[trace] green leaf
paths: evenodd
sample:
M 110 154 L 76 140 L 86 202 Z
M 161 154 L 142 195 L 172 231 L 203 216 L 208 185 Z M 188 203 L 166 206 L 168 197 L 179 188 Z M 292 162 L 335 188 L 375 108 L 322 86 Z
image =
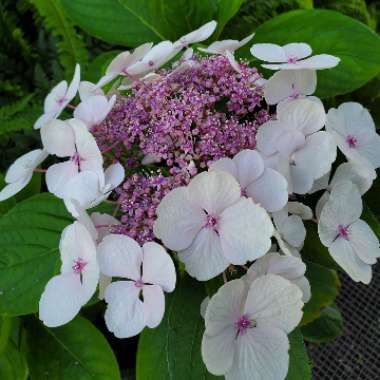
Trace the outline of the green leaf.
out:
M 342 335 L 344 326 L 343 320 L 340 312 L 336 305 L 332 303 L 332 305 L 328 307 L 323 310 L 320 317 L 309 324 L 302 327 L 302 333 L 305 339 L 306 340 L 313 343 L 321 343 L 331 341 Z
M 317 224 L 310 221 L 305 221 L 306 232 L 307 231 L 305 242 L 301 252 L 302 258 L 307 261 L 318 264 L 333 269 L 338 269 L 340 268 L 336 262 L 332 258 L 327 248 L 323 246 L 319 238 Z
M 67 79 L 72 77 L 74 70 L 75 64 L 78 63 L 84 68 L 88 62 L 88 53 L 84 44 L 80 36 L 77 34 L 71 21 L 66 17 L 60 0 L 29 0 L 37 9 L 39 13 L 43 18 L 46 26 L 58 39 L 57 48 L 60 55 L 60 61 L 65 70 Z
M 18 113 L 25 109 L 29 104 L 31 100 L 34 96 L 34 94 L 29 94 L 21 99 L 14 102 L 14 103 L 4 106 L 0 108 L 0 120 L 8 119 Z
M 332 54 L 342 59 L 340 63 L 336 68 L 318 71 L 318 88 L 317 95 L 323 98 L 348 93 L 366 84 L 380 72 L 380 39 L 369 27 L 351 18 L 334 11 L 326 10 L 297 10 L 280 15 L 266 22 L 257 29 L 253 42 L 257 43 L 268 42 L 282 45 L 291 42 L 305 42 L 311 45 L 314 54 Z
M 336 271 L 310 262 L 305 262 L 307 269 L 305 274 L 310 283 L 312 296 L 309 302 L 303 307 L 304 314 L 301 325 L 306 325 L 319 317 L 324 309 L 333 303 L 339 293 L 340 287 L 340 281 Z
M 5 215 L 0 218 L 0 314 L 12 316 L 22 315 L 36 312 L 38 308 L 38 301 L 48 280 L 58 271 L 60 262 L 58 247 L 61 232 L 72 220 L 65 208 L 62 201 L 49 194 L 44 193 L 30 198 L 18 204 Z
M 174 293 L 167 296 L 166 310 L 164 319 L 156 329 L 145 329 L 140 337 L 137 358 L 136 380 L 165 380 L 170 379 L 193 380 L 205 379 L 209 380 L 218 378 L 208 373 L 202 361 L 200 349 L 202 336 L 204 329 L 204 322 L 200 315 L 200 305 L 206 294 L 204 285 L 186 276 L 180 280 Z
M 289 354 L 289 370 L 287 375 L 286 380 L 311 380 L 311 368 L 308 356 L 302 335 L 299 328 L 296 328 L 289 336 L 290 349 Z
M 61 0 L 64 8 L 71 19 L 88 33 L 112 44 L 118 44 L 130 47 L 134 47 L 146 42 L 156 42 L 168 39 L 173 41 L 212 19 L 216 10 L 216 0 L 194 0 L 190 2 L 186 0 L 108 0 L 106 7 L 103 0 Z
M 77 317 L 67 325 L 52 329 L 43 326 L 41 322 L 33 318 L 29 318 L 25 324 L 26 329 L 25 350 L 27 359 L 30 369 L 30 376 L 31 380 L 51 380 L 55 379 L 66 380 L 120 380 L 120 375 L 116 359 L 111 348 L 104 337 L 89 321 L 82 317 Z
M 23 354 L 19 352 L 17 348 L 13 342 L 9 342 L 4 353 L 0 357 L 0 380 L 26 380 L 28 377 L 28 368 Z
M 217 20 L 218 24 L 217 28 L 213 37 L 217 40 L 220 35 L 228 21 L 237 14 L 240 8 L 244 2 L 244 0 L 219 0 L 218 5 Z
M 1 356 L 7 347 L 9 338 L 12 330 L 12 322 L 13 318 L 8 317 L 4 316 L 0 316 L 0 356 Z

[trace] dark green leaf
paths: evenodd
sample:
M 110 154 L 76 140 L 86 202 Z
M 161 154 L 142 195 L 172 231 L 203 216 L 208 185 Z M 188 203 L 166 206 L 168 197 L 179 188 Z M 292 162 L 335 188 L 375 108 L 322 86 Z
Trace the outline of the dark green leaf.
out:
M 178 379 L 185 380 L 214 379 L 218 378 L 208 373 L 203 363 L 200 350 L 201 340 L 204 329 L 204 322 L 200 315 L 200 304 L 206 296 L 204 285 L 186 276 L 180 280 L 174 293 L 168 296 L 165 315 L 164 319 L 156 329 L 145 329 L 141 335 L 139 343 L 137 361 L 137 380 L 157 380 Z
M 8 317 L 4 316 L 0 316 L 0 357 L 5 350 L 8 344 L 8 341 L 11 333 L 12 327 L 12 322 L 13 318 Z
M 58 328 L 50 329 L 42 325 L 42 323 L 30 317 L 25 323 L 26 331 L 25 348 L 26 356 L 30 369 L 30 374 L 31 380 L 50 380 L 54 379 L 67 380 L 120 380 L 120 375 L 116 359 L 111 348 L 102 334 L 87 320 L 81 317 L 78 317 L 66 325 Z
M 23 354 L 19 352 L 17 348 L 13 342 L 9 342 L 7 346 L 5 351 L 0 357 L 0 380 L 26 380 L 28 377 L 28 368 Z
M 223 30 L 224 27 L 231 18 L 235 16 L 244 2 L 244 0 L 219 0 L 218 5 L 217 20 L 218 24 L 214 37 L 217 40 Z
M 175 40 L 212 19 L 216 10 L 216 0 L 195 0 L 190 2 L 186 0 L 178 0 L 174 1 L 168 0 L 108 0 L 106 7 L 103 0 L 62 0 L 62 4 L 70 18 L 79 26 L 95 37 L 102 39 L 110 43 L 133 47 L 146 42 L 156 42 L 167 39 Z
M 0 314 L 14 316 L 32 313 L 38 311 L 38 302 L 44 288 L 49 279 L 58 271 L 60 262 L 58 250 L 58 246 L 61 233 L 65 226 L 72 221 L 66 210 L 62 201 L 49 194 L 40 194 L 18 204 L 0 219 Z
M 306 340 L 313 343 L 321 343 L 331 341 L 342 335 L 344 326 L 342 317 L 340 312 L 336 305 L 332 304 L 331 306 L 324 309 L 321 314 L 319 318 L 307 325 L 302 327 L 302 333 L 305 339 Z
M 318 72 L 318 90 L 317 95 L 321 97 L 330 97 L 351 92 L 367 83 L 380 72 L 380 39 L 369 27 L 351 18 L 334 11 L 324 10 L 297 10 L 280 15 L 265 23 L 258 28 L 253 43 L 265 42 L 276 43 L 281 45 L 292 42 L 305 42 L 311 45 L 314 54 L 331 54 L 341 58 L 340 64 L 335 68 Z
M 302 335 L 299 328 L 296 328 L 289 336 L 290 349 L 289 354 L 289 370 L 287 375 L 286 380 L 311 380 L 311 368 L 308 356 L 303 339 Z
M 304 325 L 309 323 L 318 318 L 324 309 L 332 304 L 338 295 L 340 288 L 340 281 L 336 271 L 310 262 L 305 262 L 307 267 L 306 276 L 310 283 L 312 296 L 309 302 L 304 307 L 304 315 L 301 324 Z
M 115 56 L 121 52 L 121 51 L 117 50 L 113 50 L 111 51 L 105 52 L 97 56 L 90 64 L 87 71 L 85 78 L 87 80 L 94 83 L 98 82 L 100 78 L 104 75 L 107 68 L 109 64 Z

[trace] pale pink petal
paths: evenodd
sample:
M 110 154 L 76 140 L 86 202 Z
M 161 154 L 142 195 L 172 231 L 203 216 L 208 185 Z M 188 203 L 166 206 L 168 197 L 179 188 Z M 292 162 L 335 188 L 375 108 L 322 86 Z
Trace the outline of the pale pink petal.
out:
M 160 203 L 156 211 L 157 217 L 153 230 L 156 237 L 162 240 L 167 248 L 178 251 L 187 248 L 192 242 L 196 235 L 206 222 L 206 216 L 203 210 L 199 207 L 194 206 L 190 204 L 188 194 L 188 188 L 180 187 L 169 192 Z
M 264 61 L 271 62 L 286 62 L 287 58 L 286 54 L 284 50 L 281 46 L 275 44 L 267 43 L 259 43 L 253 45 L 250 50 L 251 54 L 257 58 Z
M 142 279 L 143 283 L 158 285 L 163 288 L 167 292 L 171 292 L 174 290 L 176 281 L 176 273 L 173 261 L 165 249 L 160 245 L 154 242 L 148 242 L 143 245 L 143 256 Z
M 305 58 L 311 55 L 312 51 L 311 46 L 305 43 L 290 43 L 285 45 L 284 44 L 283 48 L 288 59 L 291 58 L 295 58 L 298 60 Z
M 235 162 L 237 169 L 237 177 L 238 181 L 243 189 L 246 189 L 248 185 L 259 178 L 264 172 L 264 164 L 263 160 L 261 156 L 257 151 L 251 150 L 246 149 L 241 151 L 233 157 L 233 161 Z
M 48 114 L 52 115 L 52 119 L 53 118 L 57 117 L 57 113 L 60 111 L 61 107 L 60 103 L 62 103 L 66 101 L 66 97 L 67 89 L 68 85 L 66 81 L 61 81 L 54 87 L 46 97 L 44 103 L 44 114 Z
M 236 179 L 238 180 L 238 175 L 236 163 L 230 158 L 221 158 L 210 165 L 210 170 L 215 170 L 228 172 L 230 174 Z
M 252 199 L 241 198 L 239 202 L 225 210 L 221 215 L 218 224 L 218 229 L 223 253 L 227 260 L 236 265 L 243 265 L 248 261 L 252 261 L 264 255 L 269 249 L 271 245 L 271 237 L 273 234 L 273 225 L 266 211 L 261 207 L 253 203 Z
M 79 86 L 78 90 L 81 101 L 83 101 L 87 99 L 92 96 L 99 95 L 104 95 L 104 93 L 102 89 L 97 87 L 96 85 L 91 82 L 87 81 L 81 81 L 79 85 Z
M 141 279 L 141 266 L 143 258 L 143 253 L 142 249 L 136 241 L 125 235 L 109 234 L 111 235 L 106 236 L 98 246 L 98 259 L 101 272 L 108 276 L 117 277 L 121 277 L 137 281 Z
M 161 287 L 157 285 L 144 285 L 143 289 L 143 293 L 144 301 L 143 303 L 146 322 L 146 325 L 151 328 L 157 327 L 161 322 L 163 318 L 165 309 L 165 298 L 164 293 Z
M 78 166 L 72 161 L 70 160 L 65 162 L 52 165 L 47 170 L 45 178 L 48 190 L 59 198 L 63 198 L 65 194 L 66 186 L 70 179 L 71 179 L 78 174 Z
M 59 157 L 72 157 L 75 153 L 75 136 L 71 126 L 67 123 L 63 121 L 59 120 L 53 120 L 41 127 L 41 138 L 44 148 L 48 153 L 53 154 Z
M 68 87 L 67 92 L 65 97 L 66 99 L 66 105 L 75 97 L 79 87 L 80 79 L 80 68 L 79 64 L 76 64 L 75 69 L 74 75 L 72 80 Z

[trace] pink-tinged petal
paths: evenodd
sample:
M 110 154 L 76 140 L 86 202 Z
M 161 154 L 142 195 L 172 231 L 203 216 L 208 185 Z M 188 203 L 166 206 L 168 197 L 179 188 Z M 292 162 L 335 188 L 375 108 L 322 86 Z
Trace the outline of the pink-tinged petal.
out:
M 380 252 L 379 241 L 377 237 L 368 224 L 362 220 L 358 220 L 351 225 L 348 230 L 348 237 L 354 250 L 360 259 L 367 264 L 375 264 L 377 260 L 376 259 L 380 257 Z
M 137 242 L 128 236 L 122 235 L 111 234 L 106 236 L 98 246 L 98 260 L 101 273 L 102 273 L 108 276 L 117 277 L 121 277 L 137 281 L 141 280 L 141 266 L 143 258 L 143 253 L 142 249 Z
M 39 317 L 47 327 L 55 327 L 63 325 L 71 321 L 77 315 L 84 304 L 84 300 L 80 277 L 74 274 L 66 274 L 53 277 L 47 284 L 39 302 Z
M 117 55 L 111 62 L 108 67 L 106 71 L 106 75 L 110 76 L 113 75 L 117 76 L 118 75 L 123 74 L 124 70 L 130 65 L 132 58 L 131 54 L 128 50 Z
M 273 225 L 266 211 L 261 207 L 253 203 L 252 199 L 242 198 L 236 204 L 228 208 L 221 214 L 217 229 L 219 233 L 223 254 L 230 263 L 238 265 L 243 265 L 248 261 L 252 261 L 264 255 L 269 249 L 271 245 L 271 238 L 273 234 Z
M 251 380 L 254 373 L 254 380 L 279 380 L 285 379 L 288 371 L 289 361 L 289 342 L 287 336 L 283 331 L 268 325 L 265 325 L 254 328 L 248 329 L 246 334 L 239 337 L 237 342 L 235 355 L 231 369 L 225 375 L 225 380 Z
M 0 201 L 3 201 L 10 198 L 19 192 L 27 186 L 32 178 L 32 177 L 31 173 L 29 176 L 26 176 L 20 180 L 11 183 L 2 188 L 0 192 Z
M 66 81 L 61 81 L 54 87 L 46 97 L 44 103 L 44 114 L 48 114 L 52 115 L 53 118 L 57 117 L 57 113 L 60 111 L 61 107 L 61 102 L 62 104 L 66 101 L 66 97 L 67 89 L 68 85 Z
M 111 165 L 106 169 L 104 173 L 106 186 L 111 190 L 112 190 L 119 186 L 123 181 L 125 177 L 125 170 L 123 166 L 118 162 Z
M 239 48 L 240 44 L 238 40 L 237 40 L 227 39 L 229 40 L 216 41 L 211 44 L 206 48 L 198 48 L 198 50 L 209 54 L 224 54 L 228 51 L 233 52 Z
M 146 317 L 143 303 L 139 298 L 139 296 L 141 289 L 135 286 L 134 282 L 130 281 L 118 281 L 110 284 L 105 291 L 105 299 L 108 305 L 105 315 L 105 321 L 108 329 L 118 338 L 128 338 L 139 334 L 144 328 L 146 324 Z
M 146 325 L 151 328 L 157 327 L 161 322 L 163 318 L 165 309 L 165 298 L 164 293 L 161 287 L 157 285 L 144 285 L 143 289 L 144 305 L 144 310 L 146 322 Z
M 192 179 L 188 187 L 188 196 L 191 203 L 207 211 L 208 214 L 216 216 L 221 213 L 224 209 L 238 201 L 241 195 L 241 190 L 237 181 L 227 172 L 212 171 L 210 172 L 202 172 Z
M 238 180 L 238 175 L 236 163 L 230 158 L 221 158 L 210 165 L 210 170 L 215 170 L 228 172 L 230 174 L 236 179 Z
M 154 242 L 148 242 L 143 245 L 143 256 L 142 281 L 146 284 L 151 284 L 158 285 L 163 288 L 167 292 L 171 292 L 174 290 L 176 281 L 176 273 L 173 261 L 165 249 L 160 245 Z
M 246 189 L 248 185 L 259 178 L 264 172 L 264 162 L 261 156 L 257 151 L 251 150 L 243 150 L 234 156 L 233 160 L 236 165 L 237 169 L 237 177 L 238 181 L 243 189 Z
M 305 43 L 290 43 L 285 45 L 284 44 L 283 48 L 288 59 L 290 59 L 294 58 L 298 60 L 305 58 L 311 55 L 312 51 L 311 46 Z
M 274 120 L 273 122 L 272 120 L 263 124 L 258 130 L 257 135 L 256 133 L 257 148 L 259 151 L 267 156 L 270 156 L 277 153 L 277 142 L 281 137 L 284 132 L 279 121 Z
M 39 166 L 47 157 L 49 155 L 45 151 L 40 149 L 36 149 L 25 154 L 16 159 L 11 165 L 8 170 L 5 177 L 5 181 L 8 183 L 12 183 L 18 181 L 24 181 L 31 176 L 35 168 Z
M 59 157 L 70 157 L 74 155 L 76 151 L 75 146 L 75 137 L 74 132 L 71 127 L 69 123 L 59 120 L 53 120 L 41 127 L 41 139 L 45 150 L 49 153 L 55 155 Z
M 281 46 L 275 44 L 267 43 L 258 43 L 260 44 L 255 44 L 251 47 L 250 51 L 252 55 L 261 60 L 269 62 L 286 62 L 287 58 L 286 54 L 284 50 Z
M 291 102 L 285 103 L 281 108 L 280 114 L 278 116 L 281 122 L 292 128 L 304 133 L 305 136 L 318 131 L 325 125 L 326 119 L 326 114 L 322 104 L 311 100 L 307 98 L 303 99 L 297 99 Z
M 241 72 L 241 68 L 239 64 L 235 58 L 233 53 L 227 50 L 225 53 L 225 55 L 229 62 L 231 66 L 235 71 L 239 73 Z
M 247 297 L 244 312 L 255 320 L 258 326 L 262 324 L 277 328 L 287 333 L 291 332 L 299 323 L 302 318 L 302 310 L 303 306 L 302 297 L 302 293 L 300 289 L 289 281 L 282 277 L 273 274 L 269 274 L 258 278 L 251 284 Z
M 303 60 L 297 61 L 294 63 L 269 64 L 263 64 L 262 67 L 272 70 L 302 70 L 306 69 L 313 70 L 319 70 L 332 68 L 338 65 L 340 61 L 340 59 L 336 57 L 329 55 L 325 54 L 321 54 L 307 58 Z
M 66 106 L 76 95 L 79 87 L 80 79 L 80 65 L 76 63 L 74 75 L 72 80 L 67 90 L 66 97 Z
M 281 174 L 274 170 L 267 167 L 262 175 L 262 176 L 250 184 L 246 189 L 246 194 L 253 199 L 255 203 L 259 204 L 268 211 L 271 212 L 277 211 L 283 208 L 287 204 L 288 198 L 288 188 L 286 179 Z
M 156 212 L 158 216 L 153 229 L 155 236 L 163 241 L 164 245 L 170 249 L 178 251 L 189 247 L 196 235 L 206 222 L 206 215 L 202 209 L 193 205 L 189 202 L 188 189 L 184 187 L 180 187 L 169 192 L 163 199 L 159 205 Z
M 224 375 L 231 367 L 234 359 L 234 355 L 236 348 L 236 341 L 235 343 L 236 332 L 232 321 L 229 326 L 217 335 L 211 336 L 205 333 L 202 340 L 202 358 L 209 372 L 216 376 Z
M 310 191 L 313 185 L 314 181 L 314 175 L 308 169 L 304 164 L 302 167 L 293 165 L 289 165 L 289 177 L 287 177 L 288 183 L 289 193 L 301 194 L 305 194 Z
M 81 101 L 83 101 L 89 98 L 90 97 L 98 95 L 103 95 L 104 97 L 104 93 L 102 89 L 97 87 L 94 83 L 87 81 L 81 81 L 79 85 L 79 86 L 78 90 Z
M 283 131 L 282 135 L 275 141 L 274 146 L 280 154 L 284 157 L 290 157 L 293 153 L 305 145 L 305 134 L 297 130 L 287 130 Z
M 214 32 L 217 25 L 216 21 L 213 20 L 203 25 L 199 28 L 183 36 L 177 41 L 174 43 L 174 47 L 182 48 L 188 46 L 189 44 L 198 43 L 203 41 L 209 38 L 213 33 Z
M 59 198 L 63 198 L 65 194 L 66 186 L 70 179 L 71 179 L 78 174 L 78 166 L 72 160 L 52 165 L 47 170 L 45 178 L 48 190 Z
M 355 251 L 353 246 L 350 241 L 345 239 L 346 238 L 338 237 L 329 247 L 329 252 L 332 257 L 355 282 L 361 282 L 365 284 L 369 284 L 372 278 L 372 272 L 371 265 L 367 264 L 359 258 Z
M 216 231 L 211 228 L 203 228 L 196 236 L 191 245 L 187 248 L 178 252 L 179 259 L 185 264 L 186 271 L 192 276 L 201 281 L 206 281 L 216 276 L 224 271 L 229 266 L 229 261 L 224 256 L 220 244 L 220 239 Z

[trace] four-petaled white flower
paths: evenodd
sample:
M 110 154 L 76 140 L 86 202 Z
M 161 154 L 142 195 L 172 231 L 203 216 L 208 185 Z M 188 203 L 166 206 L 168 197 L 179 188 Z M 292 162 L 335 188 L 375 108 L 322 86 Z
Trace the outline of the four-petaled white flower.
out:
M 207 40 L 214 32 L 217 26 L 217 22 L 213 20 L 203 25 L 199 28 L 183 36 L 175 42 L 174 43 L 174 48 L 177 49 L 181 49 L 188 46 L 188 45 L 201 42 Z
M 6 200 L 16 194 L 28 185 L 32 178 L 34 170 L 47 158 L 48 154 L 45 150 L 37 149 L 32 151 L 25 154 L 17 159 L 9 168 L 6 174 L 5 179 L 6 185 L 0 192 L 0 201 Z
M 257 205 L 250 199 L 241 196 L 241 189 L 237 181 L 229 173 L 220 171 L 202 172 L 194 177 L 188 186 L 174 189 L 164 197 L 157 209 L 157 219 L 154 225 L 154 233 L 168 248 L 178 252 L 178 256 L 185 264 L 186 269 L 190 275 L 202 281 L 208 280 L 223 272 L 231 264 L 241 265 L 264 255 L 270 249 L 273 226 L 267 213 L 262 207 Z
M 248 282 L 250 284 L 259 277 L 269 274 L 273 274 L 278 275 L 288 280 L 298 286 L 301 290 L 303 294 L 303 302 L 306 303 L 311 299 L 311 290 L 309 282 L 305 276 L 306 266 L 301 259 L 294 257 L 281 255 L 276 252 L 270 252 L 259 259 L 252 264 L 246 274 L 245 278 Z
M 311 189 L 315 180 L 321 177 L 329 171 L 336 157 L 336 145 L 331 135 L 325 131 L 319 131 L 325 125 L 325 112 L 321 103 L 308 99 L 299 99 L 285 103 L 277 110 L 277 120 L 270 120 L 260 127 L 257 134 L 257 148 L 265 157 L 267 164 L 284 175 L 287 180 L 289 193 L 305 194 Z
M 297 326 L 302 317 L 302 293 L 299 287 L 282 277 L 273 274 L 269 274 L 260 277 L 253 281 L 248 290 L 245 281 L 241 279 L 231 281 L 222 286 L 209 302 L 205 316 L 206 329 L 202 341 L 202 356 L 208 370 L 215 375 L 224 375 L 226 380 L 284 380 L 288 372 L 289 360 L 289 343 L 287 335 Z
M 372 168 L 376 169 L 380 167 L 380 137 L 376 132 L 376 128 L 373 120 L 369 112 L 361 104 L 353 102 L 348 102 L 340 105 L 337 109 L 333 108 L 329 110 L 326 123 L 326 130 L 333 135 L 339 148 L 348 159 L 359 162 Z
M 283 46 L 270 43 L 259 43 L 253 45 L 250 50 L 252 55 L 263 61 L 270 62 L 270 64 L 262 64 L 262 67 L 273 70 L 296 70 L 305 69 L 318 70 L 332 68 L 338 65 L 341 60 L 337 57 L 326 54 L 315 55 L 310 57 L 312 50 L 308 44 L 304 43 L 290 43 Z
M 236 40 L 228 40 L 216 41 L 211 44 L 206 48 L 199 48 L 197 49 L 205 53 L 212 54 L 224 55 L 229 61 L 231 65 L 235 71 L 240 72 L 241 70 L 239 64 L 236 60 L 234 56 L 234 52 L 249 42 L 254 36 L 254 34 L 251 34 L 240 41 Z
M 96 171 L 86 170 L 81 172 L 74 176 L 68 181 L 63 194 L 63 198 L 68 211 L 75 217 L 77 216 L 76 209 L 73 205 L 73 200 L 77 201 L 80 206 L 85 209 L 95 207 L 108 198 L 112 191 L 121 184 L 124 179 L 125 173 L 124 167 L 119 163 L 115 163 L 108 167 L 105 171 Z
M 317 83 L 317 78 L 315 70 L 283 70 L 275 73 L 269 78 L 264 87 L 264 96 L 267 103 L 271 105 L 280 103 L 282 101 L 292 100 L 311 95 L 315 92 Z
M 241 187 L 242 195 L 252 198 L 254 202 L 260 205 L 270 212 L 280 210 L 287 204 L 288 198 L 287 182 L 281 174 L 270 168 L 265 168 L 264 162 L 261 156 L 257 151 L 251 150 L 243 150 L 235 155 L 233 159 L 227 158 L 222 158 L 210 165 L 210 169 L 228 172 L 238 181 Z
M 360 219 L 363 209 L 360 193 L 356 185 L 349 181 L 345 182 L 343 181 L 336 184 L 332 190 L 328 200 L 322 209 L 318 226 L 318 231 L 322 244 L 326 246 L 334 260 L 343 268 L 354 281 L 367 284 L 371 281 L 372 275 L 372 270 L 371 265 L 376 264 L 376 258 L 380 257 L 379 240 L 366 222 Z
M 93 239 L 90 233 L 85 226 L 77 221 L 65 228 L 62 234 L 60 244 L 60 251 L 62 263 L 60 274 L 53 277 L 47 284 L 39 302 L 39 317 L 47 327 L 56 327 L 69 322 L 77 315 L 83 305 L 85 305 L 92 297 L 96 290 L 99 278 L 99 269 L 96 254 L 96 247 Z
M 50 166 L 46 173 L 46 180 L 47 186 L 50 192 L 61 198 L 65 197 L 65 192 L 68 187 L 69 180 L 75 176 L 81 171 L 91 171 L 101 173 L 103 172 L 103 158 L 94 138 L 82 121 L 75 119 L 71 119 L 66 121 L 54 120 L 50 122 L 41 128 L 41 136 L 44 148 L 48 153 L 53 154 L 59 157 L 70 157 L 67 161 Z
M 112 234 L 105 237 L 98 247 L 98 255 L 99 265 L 102 273 L 111 277 L 119 277 L 127 279 L 111 283 L 105 290 L 104 295 L 108 305 L 105 315 L 105 319 L 108 329 L 120 338 L 126 338 L 139 334 L 145 326 L 153 328 L 159 325 L 163 317 L 165 308 L 165 301 L 164 292 L 171 292 L 175 289 L 176 275 L 175 268 L 172 260 L 164 248 L 159 244 L 152 242 L 145 243 L 141 248 L 136 241 L 126 236 Z
M 34 126 L 35 129 L 39 129 L 51 120 L 58 118 L 62 112 L 70 102 L 72 100 L 73 100 L 77 93 L 80 81 L 80 67 L 77 63 L 75 70 L 73 78 L 69 86 L 66 80 L 62 81 L 55 86 L 50 92 L 45 99 L 44 104 L 44 112 L 35 123 Z

